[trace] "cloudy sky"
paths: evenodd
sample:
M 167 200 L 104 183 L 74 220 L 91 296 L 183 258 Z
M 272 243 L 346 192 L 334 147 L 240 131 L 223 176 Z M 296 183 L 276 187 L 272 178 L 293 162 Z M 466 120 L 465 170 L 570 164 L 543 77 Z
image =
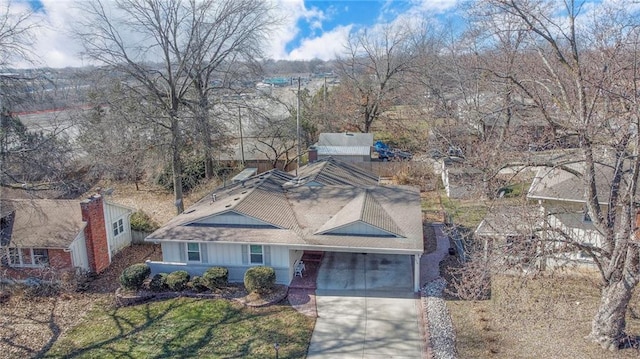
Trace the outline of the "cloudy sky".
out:
M 307 59 L 319 58 L 325 60 L 333 58 L 341 50 L 344 39 L 349 32 L 357 29 L 395 21 L 404 17 L 414 17 L 418 15 L 444 22 L 451 15 L 457 0 L 402 0 L 398 1 L 356 0 L 331 1 L 327 0 L 269 0 L 275 2 L 276 7 L 286 20 L 282 28 L 270 37 L 267 53 L 271 59 Z M 76 2 L 84 0 L 11 0 L 13 11 L 29 8 L 35 11 L 35 17 L 41 25 L 38 30 L 33 52 L 38 55 L 38 65 L 53 67 L 81 66 L 89 64 L 79 56 L 80 47 L 68 34 L 70 26 L 77 14 L 73 9 Z M 19 67 L 32 67 L 22 62 L 13 64 Z M 6 5 L 8 0 L 0 0 L 0 4 Z

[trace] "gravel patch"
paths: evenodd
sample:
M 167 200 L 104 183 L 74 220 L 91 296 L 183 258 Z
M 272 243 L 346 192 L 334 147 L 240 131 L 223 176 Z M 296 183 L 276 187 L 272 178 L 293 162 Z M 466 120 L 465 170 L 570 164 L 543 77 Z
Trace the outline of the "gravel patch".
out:
M 446 306 L 445 300 L 441 297 L 447 282 L 441 277 L 438 278 L 426 284 L 421 291 L 423 306 L 425 309 L 425 321 L 427 322 L 431 349 L 435 359 L 456 359 L 456 349 L 455 345 L 456 339 L 455 333 L 449 312 Z

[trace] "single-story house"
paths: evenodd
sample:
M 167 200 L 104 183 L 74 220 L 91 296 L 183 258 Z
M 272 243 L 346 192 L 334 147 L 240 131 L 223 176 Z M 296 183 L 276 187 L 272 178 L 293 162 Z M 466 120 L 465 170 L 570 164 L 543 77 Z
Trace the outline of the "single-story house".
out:
M 131 244 L 130 215 L 134 212 L 130 208 L 105 201 L 101 195 L 95 195 L 80 202 L 76 200 L 38 199 L 26 199 L 4 200 L 0 202 L 1 209 L 0 232 L 0 264 L 11 279 L 19 280 L 31 277 L 39 277 L 61 271 L 80 270 L 99 273 L 109 266 L 113 255 L 126 246 Z
M 367 162 L 371 161 L 373 141 L 373 134 L 369 133 L 352 133 L 347 132 L 343 133 L 320 133 L 318 142 L 310 148 L 310 162 L 315 161 L 317 159 L 325 159 L 330 157 L 347 162 Z
M 592 222 L 586 207 L 584 184 L 580 175 L 584 170 L 584 162 L 573 162 L 560 166 L 539 168 L 527 193 L 527 198 L 530 205 L 517 209 L 509 208 L 495 210 L 488 214 L 475 231 L 476 235 L 484 239 L 491 237 L 495 240 L 505 240 L 507 244 L 522 240 L 532 241 L 538 243 L 535 251 L 537 265 L 541 267 L 549 266 L 554 267 L 568 264 L 590 266 L 594 260 L 584 249 L 591 247 L 601 247 L 604 237 Z M 599 199 L 602 209 L 606 214 L 609 191 L 605 191 L 610 185 L 613 174 L 609 167 L 602 165 L 596 165 L 596 186 L 599 190 Z
M 277 283 L 288 285 L 294 277 L 295 265 L 302 257 L 305 251 L 373 253 L 404 255 L 411 257 L 414 269 L 408 276 L 412 276 L 415 290 L 419 290 L 419 261 L 424 249 L 419 189 L 408 186 L 381 186 L 378 177 L 355 166 L 333 159 L 325 159 L 300 167 L 297 176 L 275 169 L 216 190 L 148 236 L 145 240 L 162 244 L 163 262 L 148 262 L 152 269 L 152 273 L 169 272 L 181 269 L 198 276 L 211 266 L 223 266 L 229 269 L 229 281 L 242 282 L 246 270 L 251 267 L 265 265 L 275 268 Z

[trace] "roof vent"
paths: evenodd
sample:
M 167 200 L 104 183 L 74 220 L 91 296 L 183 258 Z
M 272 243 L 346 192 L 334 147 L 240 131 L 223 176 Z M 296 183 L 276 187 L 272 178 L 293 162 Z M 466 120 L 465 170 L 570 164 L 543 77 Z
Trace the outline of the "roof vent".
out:
M 245 194 L 248 192 L 246 191 L 242 191 L 241 194 Z
M 195 209 L 192 209 L 185 211 L 184 214 L 187 214 L 195 212 Z
M 240 197 L 236 197 L 235 199 L 234 197 L 234 201 L 236 201 L 240 199 Z
M 227 208 L 231 207 L 231 204 L 228 204 L 224 207 Z

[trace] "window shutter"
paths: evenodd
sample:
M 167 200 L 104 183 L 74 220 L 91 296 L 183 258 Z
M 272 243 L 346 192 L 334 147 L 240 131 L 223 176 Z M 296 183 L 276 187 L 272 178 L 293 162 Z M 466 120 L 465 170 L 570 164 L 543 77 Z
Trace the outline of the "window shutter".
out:
M 185 263 L 187 262 L 186 257 L 186 243 L 178 243 L 179 258 L 181 263 Z
M 208 257 L 207 244 L 205 243 L 200 243 L 200 247 L 201 261 L 203 263 L 209 263 Z
M 264 258 L 264 263 L 266 266 L 270 266 L 271 265 L 270 246 L 265 246 L 267 245 L 263 246 L 264 254 L 263 252 Z
M 241 254 L 242 264 L 244 265 L 248 265 L 249 263 L 249 245 L 241 245 Z

